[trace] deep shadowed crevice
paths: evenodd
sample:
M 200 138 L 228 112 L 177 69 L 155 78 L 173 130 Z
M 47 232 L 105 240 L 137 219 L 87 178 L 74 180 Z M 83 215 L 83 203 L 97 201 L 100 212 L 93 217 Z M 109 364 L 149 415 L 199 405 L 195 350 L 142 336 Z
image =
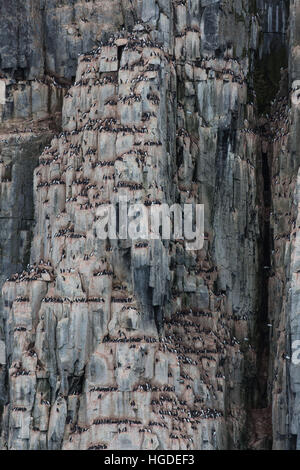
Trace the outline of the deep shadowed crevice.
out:
M 257 321 L 257 335 L 258 349 L 257 351 L 259 360 L 258 363 L 257 382 L 258 386 L 258 397 L 259 403 L 257 404 L 259 408 L 266 408 L 268 405 L 267 380 L 268 376 L 268 369 L 270 350 L 270 344 L 268 323 L 269 317 L 269 278 L 271 266 L 271 244 L 270 221 L 271 195 L 271 185 L 269 163 L 267 153 L 262 153 L 262 166 L 263 188 L 263 205 L 261 251 L 261 257 L 260 276 L 261 280 L 260 297 L 260 309 Z
M 123 46 L 119 46 L 117 51 L 118 53 L 118 69 L 120 69 L 122 56 L 125 46 L 126 45 L 121 45 Z

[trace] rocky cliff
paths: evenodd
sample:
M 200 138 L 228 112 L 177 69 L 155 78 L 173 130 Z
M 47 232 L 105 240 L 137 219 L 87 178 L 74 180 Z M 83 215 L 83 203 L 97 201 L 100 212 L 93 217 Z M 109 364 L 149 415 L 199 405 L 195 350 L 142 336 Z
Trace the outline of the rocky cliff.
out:
M 0 279 L 2 290 L 0 321 L 0 448 L 7 449 L 300 449 L 300 365 L 293 359 L 300 336 L 299 303 L 299 176 L 300 0 L 273 0 L 0 0 L 0 153 Z M 205 204 L 205 244 L 200 251 L 187 251 L 181 240 L 101 240 L 98 231 L 101 205 L 118 202 L 120 195 L 149 207 L 164 204 Z

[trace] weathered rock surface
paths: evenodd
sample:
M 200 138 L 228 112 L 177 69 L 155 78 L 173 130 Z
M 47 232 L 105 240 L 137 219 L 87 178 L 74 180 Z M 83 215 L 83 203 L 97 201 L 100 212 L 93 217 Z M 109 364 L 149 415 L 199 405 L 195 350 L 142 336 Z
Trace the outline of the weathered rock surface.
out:
M 1 284 L 5 277 L 0 327 L 0 383 L 1 449 L 234 449 L 299 448 L 299 367 L 290 361 L 293 341 L 300 340 L 297 314 L 298 292 L 298 142 L 299 98 L 297 94 L 300 2 L 277 0 L 241 1 L 180 0 L 27 1 L 0 2 L 6 21 L 1 27 L 0 144 L 0 234 Z M 104 203 L 115 203 L 122 194 L 132 202 L 151 204 L 198 203 L 205 204 L 205 245 L 200 251 L 186 251 L 180 241 L 100 240 L 99 235 L 99 211 Z

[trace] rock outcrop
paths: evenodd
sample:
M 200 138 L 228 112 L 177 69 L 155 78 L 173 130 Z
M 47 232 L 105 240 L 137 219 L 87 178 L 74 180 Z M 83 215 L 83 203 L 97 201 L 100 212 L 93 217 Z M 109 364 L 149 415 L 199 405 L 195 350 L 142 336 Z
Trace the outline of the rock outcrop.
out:
M 1 31 L 0 130 L 0 252 L 3 295 L 0 322 L 0 385 L 1 449 L 282 449 L 299 448 L 299 365 L 291 360 L 299 334 L 297 313 L 298 291 L 298 123 L 299 1 L 272 0 L 142 0 L 46 1 L 0 2 L 6 17 Z M 205 204 L 205 241 L 202 250 L 188 252 L 181 240 L 100 239 L 101 206 L 118 203 L 121 196 L 150 208 L 164 204 Z

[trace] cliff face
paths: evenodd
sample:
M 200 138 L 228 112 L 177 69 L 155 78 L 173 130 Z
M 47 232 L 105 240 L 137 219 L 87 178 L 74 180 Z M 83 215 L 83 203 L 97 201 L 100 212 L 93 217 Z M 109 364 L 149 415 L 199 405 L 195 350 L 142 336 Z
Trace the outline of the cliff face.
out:
M 284 449 L 299 447 L 299 366 L 290 359 L 300 334 L 298 323 L 298 142 L 299 100 L 296 81 L 299 74 L 299 1 L 269 0 L 179 0 L 1 1 L 0 160 L 0 281 L 3 288 L 0 329 L 0 390 L 1 448 L 16 449 Z M 120 197 L 147 205 L 201 203 L 205 205 L 205 244 L 200 251 L 187 251 L 180 241 L 100 240 L 99 235 L 99 211 L 104 203 L 117 203 Z

